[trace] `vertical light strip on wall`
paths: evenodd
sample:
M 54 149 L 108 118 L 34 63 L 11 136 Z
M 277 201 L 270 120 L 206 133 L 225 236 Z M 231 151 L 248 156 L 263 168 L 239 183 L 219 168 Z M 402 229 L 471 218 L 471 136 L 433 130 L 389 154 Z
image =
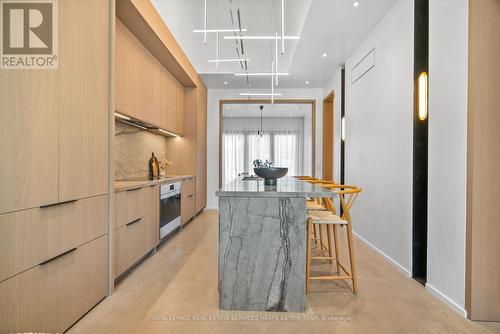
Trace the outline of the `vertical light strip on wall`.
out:
M 427 118 L 428 112 L 428 77 L 426 72 L 422 72 L 419 77 L 418 82 L 418 115 L 420 120 L 423 121 Z

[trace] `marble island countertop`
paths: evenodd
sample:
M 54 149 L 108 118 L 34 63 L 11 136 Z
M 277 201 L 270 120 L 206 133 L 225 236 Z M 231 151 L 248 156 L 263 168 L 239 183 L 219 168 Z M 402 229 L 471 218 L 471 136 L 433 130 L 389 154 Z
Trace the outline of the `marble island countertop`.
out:
M 279 198 L 292 197 L 297 198 L 315 197 L 319 198 L 328 197 L 335 197 L 334 193 L 317 185 L 311 184 L 297 179 L 290 176 L 287 176 L 277 180 L 277 186 L 265 186 L 263 180 L 244 180 L 240 178 L 234 180 L 221 187 L 216 193 L 217 196 L 222 197 L 246 197 Z
M 186 179 L 194 178 L 194 175 L 168 175 L 170 176 L 153 179 L 148 179 L 146 178 L 142 179 L 120 180 L 115 180 L 114 183 L 115 192 L 125 191 L 129 189 L 138 188 L 160 184 L 176 182 Z

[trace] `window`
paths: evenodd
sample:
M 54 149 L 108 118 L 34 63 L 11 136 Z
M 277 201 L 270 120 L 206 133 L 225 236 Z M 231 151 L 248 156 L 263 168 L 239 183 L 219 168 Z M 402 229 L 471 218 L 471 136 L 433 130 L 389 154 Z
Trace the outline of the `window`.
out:
M 223 152 L 223 159 L 222 163 L 223 167 L 223 172 L 222 176 L 223 180 L 223 184 L 225 184 L 232 180 L 236 179 L 239 173 L 241 173 L 244 169 L 245 155 L 244 157 L 245 147 L 245 136 L 242 134 L 234 134 L 223 134 L 222 148 Z
M 279 166 L 288 167 L 288 175 L 297 175 L 301 174 L 299 171 L 299 155 L 297 142 L 298 142 L 296 134 L 275 134 L 274 137 L 274 156 L 273 161 L 275 166 Z

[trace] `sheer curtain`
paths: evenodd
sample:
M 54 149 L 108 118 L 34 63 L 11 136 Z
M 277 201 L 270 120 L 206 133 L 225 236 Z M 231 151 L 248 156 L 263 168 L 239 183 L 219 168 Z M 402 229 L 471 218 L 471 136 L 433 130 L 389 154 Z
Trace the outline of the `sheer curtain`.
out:
M 222 175 L 224 184 L 233 180 L 242 172 L 253 174 L 253 161 L 256 159 L 272 161 L 274 166 L 279 167 L 289 167 L 288 175 L 297 175 L 301 174 L 304 166 L 303 152 L 304 146 L 304 118 L 300 117 L 270 117 L 264 118 L 263 127 L 264 136 L 257 135 L 261 125 L 259 117 L 223 117 L 223 134 L 222 138 L 223 154 L 223 167 Z

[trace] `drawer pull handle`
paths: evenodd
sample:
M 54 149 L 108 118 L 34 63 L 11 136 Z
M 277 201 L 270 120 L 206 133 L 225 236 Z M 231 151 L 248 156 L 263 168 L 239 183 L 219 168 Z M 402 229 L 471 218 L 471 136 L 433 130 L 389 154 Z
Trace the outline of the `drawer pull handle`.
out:
M 133 221 L 126 224 L 126 226 L 129 226 L 133 224 L 137 223 L 141 221 L 141 218 L 137 219 Z
M 134 191 L 142 189 L 142 187 L 136 187 L 138 188 L 133 188 L 125 190 L 128 192 Z
M 41 205 L 40 208 L 45 208 L 61 205 L 66 204 L 73 203 L 77 201 L 77 199 L 73 199 L 75 200 L 71 200 L 60 202 L 44 205 Z
M 186 197 L 190 198 L 193 197 L 194 194 L 191 194 Z
M 73 252 L 78 248 L 76 247 L 53 257 L 38 264 L 41 266 L 45 265 L 57 259 Z

